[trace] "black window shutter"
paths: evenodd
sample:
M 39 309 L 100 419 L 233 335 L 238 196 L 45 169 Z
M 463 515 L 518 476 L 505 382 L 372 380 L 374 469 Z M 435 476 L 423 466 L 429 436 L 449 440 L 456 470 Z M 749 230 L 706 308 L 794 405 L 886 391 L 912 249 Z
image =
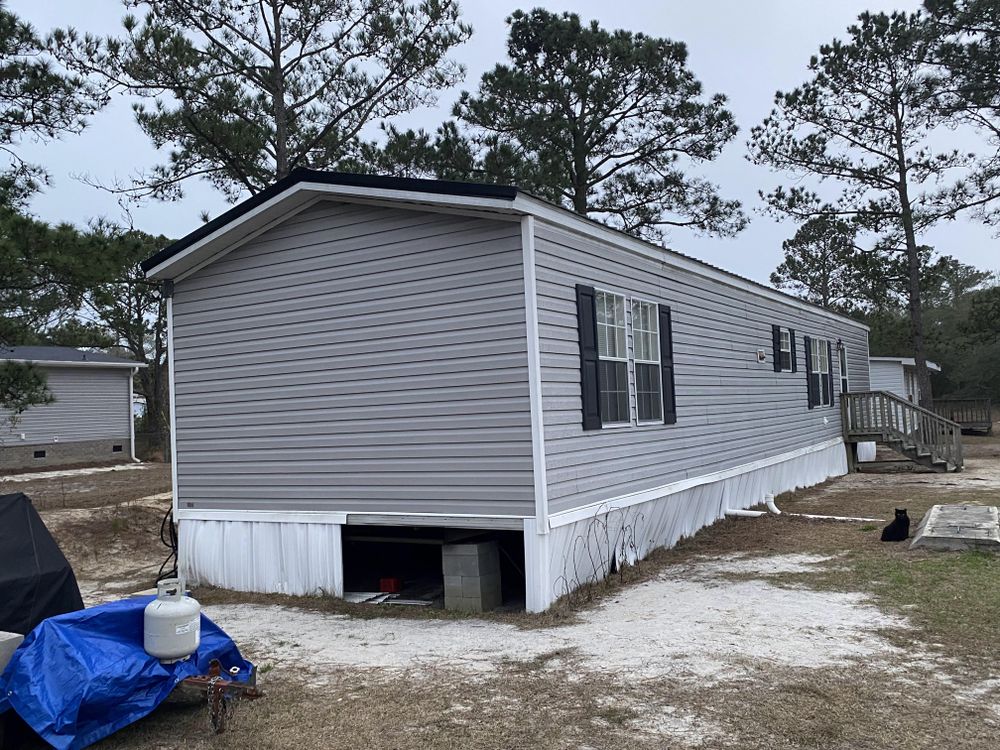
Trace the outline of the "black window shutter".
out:
M 794 329 L 789 329 L 791 356 L 791 372 L 797 372 L 797 360 L 796 341 Z
M 781 331 L 780 327 L 776 325 L 772 325 L 773 366 L 774 372 L 781 372 Z
M 827 397 L 825 400 L 829 406 L 834 406 L 834 389 L 832 347 L 832 344 L 828 340 L 828 372 L 826 378 L 825 388 L 827 389 Z
M 804 335 L 803 339 L 804 345 L 805 366 L 807 377 L 807 388 L 808 406 L 811 410 L 819 403 L 818 383 L 818 379 L 814 379 L 811 367 L 812 364 L 810 355 L 811 341 L 810 337 Z
M 663 420 L 665 424 L 675 424 L 677 420 L 676 410 L 674 374 L 674 363 L 672 341 L 672 332 L 671 311 L 669 306 L 658 304 L 658 314 L 663 401 Z
M 583 418 L 583 430 L 601 429 L 600 394 L 596 320 L 596 295 L 593 287 L 577 285 L 576 290 L 581 364 L 581 375 Z

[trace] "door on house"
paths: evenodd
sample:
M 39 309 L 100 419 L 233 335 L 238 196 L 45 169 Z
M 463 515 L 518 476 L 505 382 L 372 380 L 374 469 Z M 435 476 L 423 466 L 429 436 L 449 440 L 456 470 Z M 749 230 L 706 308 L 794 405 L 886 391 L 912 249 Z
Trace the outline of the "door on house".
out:
M 906 396 L 911 402 L 915 402 L 919 401 L 917 395 L 915 371 L 909 367 L 904 370 L 904 377 Z

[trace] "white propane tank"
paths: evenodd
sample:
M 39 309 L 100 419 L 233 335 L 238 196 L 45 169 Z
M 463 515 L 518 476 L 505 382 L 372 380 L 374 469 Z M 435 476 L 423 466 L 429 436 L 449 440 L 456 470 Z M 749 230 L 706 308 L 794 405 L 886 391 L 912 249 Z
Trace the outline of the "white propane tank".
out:
M 144 650 L 164 663 L 180 661 L 187 658 L 196 651 L 200 644 L 200 605 L 195 599 L 184 595 L 184 582 L 180 579 L 167 579 L 157 583 L 157 598 L 147 605 L 144 612 Z

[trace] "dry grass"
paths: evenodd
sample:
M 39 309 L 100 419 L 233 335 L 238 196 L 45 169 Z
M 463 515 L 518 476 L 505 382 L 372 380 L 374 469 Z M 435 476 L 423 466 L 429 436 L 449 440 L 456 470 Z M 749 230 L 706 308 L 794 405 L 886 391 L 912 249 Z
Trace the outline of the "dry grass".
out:
M 81 476 L 59 477 L 18 482 L 0 482 L 0 493 L 22 492 L 30 497 L 35 507 L 40 511 L 57 509 L 88 508 L 128 503 L 139 498 L 171 491 L 170 465 L 152 463 L 141 469 L 105 472 Z M 96 466 L 91 463 L 84 468 Z M 59 471 L 65 467 L 56 467 Z
M 995 747 L 997 716 L 983 706 L 954 695 L 923 673 L 898 665 L 896 675 L 864 665 L 839 669 L 783 669 L 748 664 L 748 678 L 705 688 L 668 679 L 638 682 L 622 676 L 574 671 L 571 656 L 557 655 L 501 668 L 495 675 L 471 680 L 464 674 L 441 669 L 414 673 L 343 670 L 326 675 L 323 684 L 308 684 L 300 676 L 282 669 L 268 673 L 266 698 L 240 707 L 228 733 L 212 737 L 202 704 L 170 704 L 97 746 L 105 750 L 132 748 L 239 748 L 284 749 L 425 748 L 429 750 L 460 747 L 502 750 L 513 748 L 688 748 L 821 748 L 825 750 L 893 749 L 922 750 L 984 750 Z

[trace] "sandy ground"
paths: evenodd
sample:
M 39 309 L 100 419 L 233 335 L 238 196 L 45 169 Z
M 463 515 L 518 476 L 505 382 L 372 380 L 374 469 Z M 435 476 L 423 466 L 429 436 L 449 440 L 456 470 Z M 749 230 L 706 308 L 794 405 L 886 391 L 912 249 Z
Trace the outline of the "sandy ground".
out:
M 0 492 L 21 490 L 31 498 L 45 523 L 72 564 L 85 604 L 91 606 L 151 587 L 169 550 L 160 543 L 160 524 L 171 503 L 169 466 L 161 464 L 127 464 L 119 466 L 32 473 L 0 478 Z
M 784 555 L 765 558 L 706 560 L 666 568 L 656 578 L 626 590 L 596 608 L 582 613 L 578 623 L 552 628 L 522 629 L 510 624 L 480 621 L 356 620 L 352 618 L 278 606 L 220 605 L 207 607 L 205 612 L 260 662 L 292 664 L 321 676 L 333 667 L 375 667 L 408 670 L 446 666 L 478 671 L 494 669 L 507 660 L 529 660 L 553 652 L 572 652 L 583 669 L 632 674 L 649 679 L 667 677 L 715 682 L 743 675 L 745 659 L 792 667 L 832 666 L 857 658 L 872 660 L 895 651 L 877 632 L 886 628 L 906 629 L 906 620 L 884 614 L 859 594 L 783 589 L 762 580 L 730 581 L 732 573 L 805 571 L 826 559 L 803 555 Z

